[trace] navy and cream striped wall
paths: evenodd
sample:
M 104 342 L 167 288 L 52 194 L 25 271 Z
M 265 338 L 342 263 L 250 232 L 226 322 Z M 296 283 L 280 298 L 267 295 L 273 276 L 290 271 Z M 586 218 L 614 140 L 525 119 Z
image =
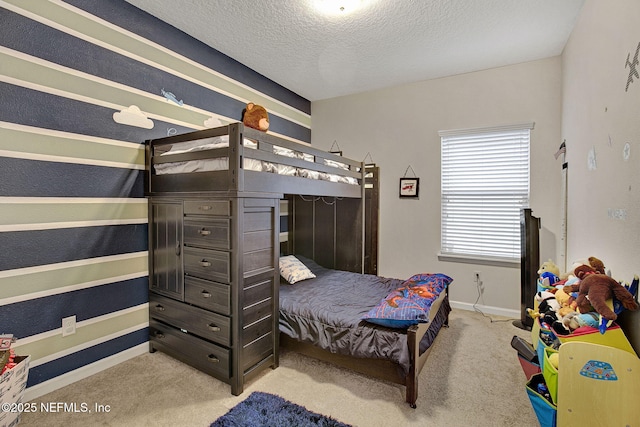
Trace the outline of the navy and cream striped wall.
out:
M 15 352 L 32 357 L 26 396 L 33 398 L 126 359 L 147 351 L 148 303 L 147 201 L 143 195 L 144 140 L 240 120 L 242 107 L 251 100 L 269 109 L 272 133 L 294 140 L 310 143 L 310 102 L 228 57 L 121 0 L 0 0 L 0 261 L 0 333 L 12 333 L 16 337 Z M 77 333 L 62 337 L 61 318 L 76 315 Z

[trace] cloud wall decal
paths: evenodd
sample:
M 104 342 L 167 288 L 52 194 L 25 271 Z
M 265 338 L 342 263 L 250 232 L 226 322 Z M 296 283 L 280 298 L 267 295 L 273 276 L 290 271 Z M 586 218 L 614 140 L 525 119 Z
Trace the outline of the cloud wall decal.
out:
M 113 114 L 113 119 L 116 123 L 148 129 L 152 129 L 154 127 L 154 123 L 151 119 L 147 118 L 145 114 L 135 105 L 132 105 L 127 108 Z
M 208 128 L 212 128 L 222 126 L 225 124 L 218 118 L 214 116 L 210 116 L 207 120 L 204 121 L 204 126 Z

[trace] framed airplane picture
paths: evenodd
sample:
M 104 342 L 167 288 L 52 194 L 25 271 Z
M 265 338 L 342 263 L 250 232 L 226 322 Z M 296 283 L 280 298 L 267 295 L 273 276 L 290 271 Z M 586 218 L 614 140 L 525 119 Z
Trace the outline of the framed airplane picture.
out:
M 407 178 L 409 177 L 400 178 L 399 195 L 402 198 L 417 198 L 419 193 L 419 178 L 415 177 Z

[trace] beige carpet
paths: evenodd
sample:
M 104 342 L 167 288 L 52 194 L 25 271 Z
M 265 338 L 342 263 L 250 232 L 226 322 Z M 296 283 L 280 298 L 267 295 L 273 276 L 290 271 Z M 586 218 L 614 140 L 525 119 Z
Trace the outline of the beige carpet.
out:
M 514 334 L 530 340 L 528 332 L 520 330 L 504 318 L 494 317 L 495 322 L 475 312 L 455 310 L 450 314 L 450 327 L 442 330 L 421 375 L 417 409 L 411 409 L 404 401 L 404 387 L 380 381 L 290 352 L 282 352 L 280 368 L 266 371 L 247 385 L 242 396 L 231 396 L 229 386 L 195 370 L 159 352 L 146 354 L 39 398 L 33 402 L 85 403 L 92 413 L 25 413 L 19 426 L 207 426 L 255 390 L 279 395 L 312 411 L 327 415 L 354 426 L 440 426 L 455 427 L 538 426 L 525 390 L 526 380 L 510 342 Z M 108 406 L 109 412 L 95 412 L 95 405 Z

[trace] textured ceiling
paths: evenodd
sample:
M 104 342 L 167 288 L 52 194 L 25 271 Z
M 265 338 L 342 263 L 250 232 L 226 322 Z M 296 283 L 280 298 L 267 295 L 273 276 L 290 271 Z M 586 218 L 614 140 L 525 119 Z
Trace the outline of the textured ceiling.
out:
M 312 101 L 388 87 L 413 82 L 475 71 L 560 55 L 585 0 L 363 0 L 353 13 L 325 14 L 316 7 L 325 0 L 126 0 L 132 4 L 150 13 L 304 97 Z

